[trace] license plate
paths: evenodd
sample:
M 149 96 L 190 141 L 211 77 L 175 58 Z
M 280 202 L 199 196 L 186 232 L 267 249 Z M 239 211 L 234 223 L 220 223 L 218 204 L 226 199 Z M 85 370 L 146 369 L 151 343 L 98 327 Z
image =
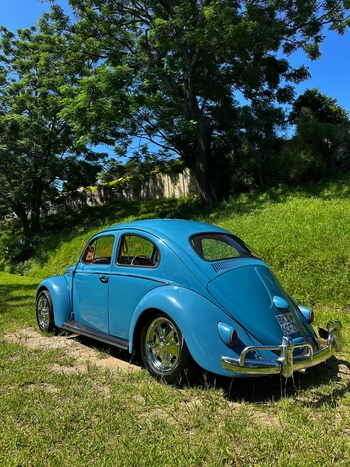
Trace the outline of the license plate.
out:
M 283 335 L 289 335 L 299 331 L 299 329 L 296 323 L 296 321 L 292 313 L 288 313 L 284 314 L 276 315 L 276 318 L 280 326 L 283 333 Z

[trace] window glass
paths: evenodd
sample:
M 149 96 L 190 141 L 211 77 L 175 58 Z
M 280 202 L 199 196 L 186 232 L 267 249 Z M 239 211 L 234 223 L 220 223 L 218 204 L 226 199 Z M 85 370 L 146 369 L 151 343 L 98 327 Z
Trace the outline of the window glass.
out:
M 203 256 L 206 260 L 210 261 L 214 261 L 218 259 L 240 257 L 239 253 L 235 247 L 229 243 L 220 239 L 212 238 L 202 238 L 202 244 Z
M 114 236 L 101 236 L 89 244 L 86 249 L 83 258 L 83 262 L 87 264 L 106 264 L 106 265 L 110 264 L 113 250 L 114 240 Z
M 124 235 L 121 240 L 117 260 L 118 264 L 123 265 L 152 267 L 159 265 L 160 257 L 159 250 L 152 242 L 145 238 L 137 235 Z
M 220 234 L 201 234 L 192 237 L 190 240 L 192 246 L 198 255 L 203 259 L 207 261 L 219 261 L 219 260 L 245 257 L 256 257 L 257 255 L 241 240 L 239 238 L 232 235 Z

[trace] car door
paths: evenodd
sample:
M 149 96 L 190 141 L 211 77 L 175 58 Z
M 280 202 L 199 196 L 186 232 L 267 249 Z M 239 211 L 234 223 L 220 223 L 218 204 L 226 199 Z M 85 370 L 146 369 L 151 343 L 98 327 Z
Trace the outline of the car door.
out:
M 164 281 L 160 279 L 161 259 L 160 251 L 156 244 L 156 240 L 145 234 L 127 232 L 123 232 L 119 239 L 115 265 L 110 280 L 109 310 L 110 334 L 117 337 L 125 339 L 129 339 L 129 331 L 132 314 L 140 301 L 148 292 L 157 287 L 164 285 Z
M 109 297 L 109 287 L 111 272 L 112 260 L 114 252 L 115 236 L 109 233 L 94 237 L 87 246 L 81 259 L 75 271 L 73 281 L 73 308 L 75 321 L 99 331 L 109 334 L 109 315 L 108 311 Z

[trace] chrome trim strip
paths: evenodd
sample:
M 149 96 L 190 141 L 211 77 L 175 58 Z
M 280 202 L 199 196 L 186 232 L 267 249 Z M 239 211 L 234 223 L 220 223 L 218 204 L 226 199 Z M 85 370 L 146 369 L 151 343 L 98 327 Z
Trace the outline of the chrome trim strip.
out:
M 224 369 L 236 373 L 251 375 L 263 375 L 280 374 L 286 378 L 291 377 L 294 371 L 300 371 L 316 365 L 327 360 L 334 355 L 335 351 L 341 348 L 342 344 L 342 337 L 341 333 L 342 325 L 339 320 L 328 323 L 327 328 L 329 332 L 326 345 L 320 349 L 314 352 L 311 344 L 305 342 L 303 343 L 294 344 L 291 338 L 287 336 L 283 336 L 281 345 L 275 346 L 251 346 L 247 347 L 243 350 L 238 358 L 223 356 L 221 359 L 221 363 Z M 269 360 L 247 359 L 246 356 L 250 351 L 280 351 L 280 356 L 275 360 Z M 308 349 L 306 354 L 293 357 L 293 350 L 300 348 Z

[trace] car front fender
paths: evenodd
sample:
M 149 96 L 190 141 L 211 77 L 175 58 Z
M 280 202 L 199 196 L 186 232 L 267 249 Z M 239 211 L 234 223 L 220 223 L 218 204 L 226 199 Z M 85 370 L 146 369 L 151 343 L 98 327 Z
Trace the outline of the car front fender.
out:
M 69 288 L 65 276 L 61 276 L 57 275 L 44 280 L 40 284 L 37 290 L 36 297 L 37 299 L 39 292 L 45 289 L 48 290 L 51 296 L 53 306 L 54 322 L 56 327 L 61 327 L 63 323 L 67 321 L 71 318 L 71 313 L 72 311 Z
M 138 344 L 136 332 L 140 320 L 144 321 L 153 310 L 159 310 L 167 314 L 176 324 L 183 335 L 190 352 L 197 364 L 208 371 L 232 377 L 232 373 L 224 369 L 221 364 L 221 358 L 224 352 L 238 356 L 245 347 L 247 342 L 252 342 L 246 332 L 224 311 L 204 296 L 189 289 L 175 286 L 166 286 L 154 289 L 143 297 L 134 312 L 131 322 L 129 340 L 129 351 L 132 352 Z M 240 340 L 235 347 L 231 348 L 225 344 L 218 329 L 220 322 L 237 331 Z

